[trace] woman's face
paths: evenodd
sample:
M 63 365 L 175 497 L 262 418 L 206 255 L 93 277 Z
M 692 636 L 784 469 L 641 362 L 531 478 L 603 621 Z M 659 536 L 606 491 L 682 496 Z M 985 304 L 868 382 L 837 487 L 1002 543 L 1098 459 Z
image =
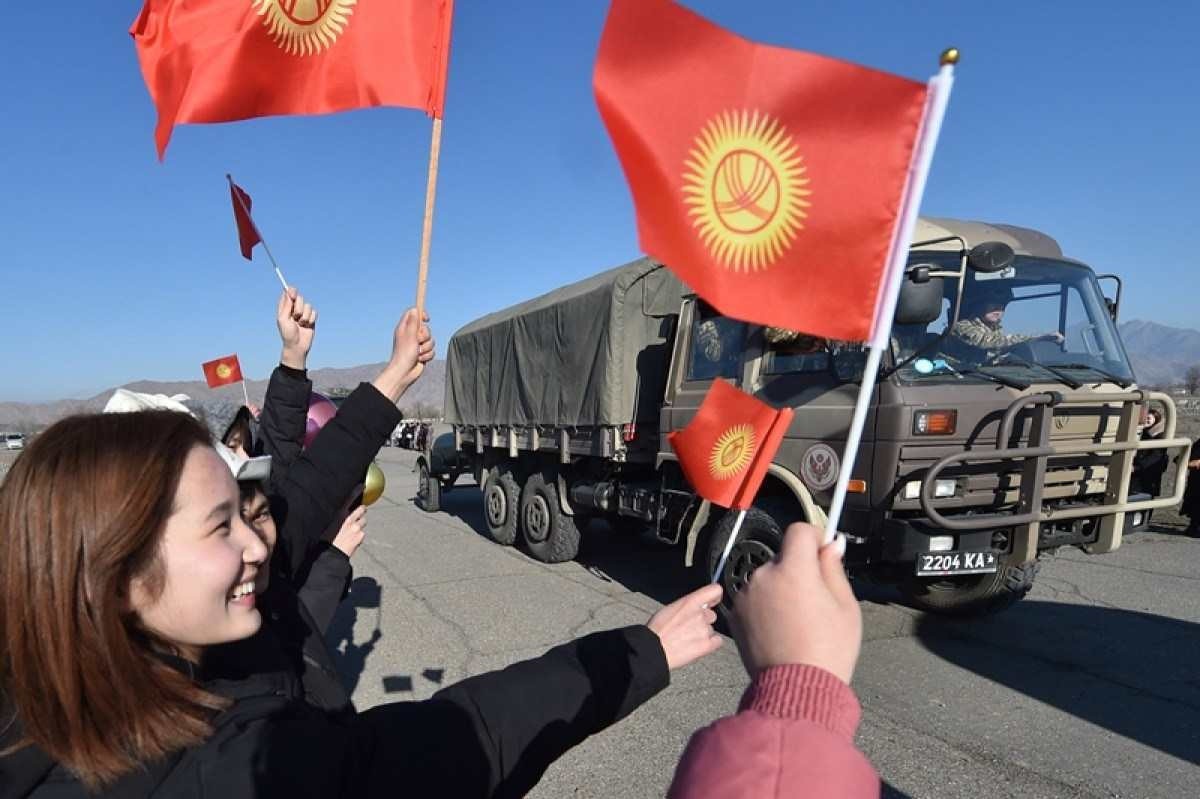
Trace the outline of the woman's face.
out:
M 241 517 L 238 490 L 228 467 L 210 447 L 195 447 L 187 457 L 174 499 L 173 507 L 159 542 L 161 583 L 156 594 L 145 576 L 135 578 L 131 586 L 131 603 L 146 627 L 177 646 L 183 656 L 196 661 L 206 646 L 247 638 L 257 632 L 263 620 L 255 606 L 255 582 L 261 569 L 265 571 L 268 548 Z
M 261 594 L 268 588 L 270 574 L 269 561 L 277 539 L 277 528 L 272 515 L 268 498 L 261 489 L 256 487 L 250 495 L 242 500 L 240 511 L 242 518 L 259 537 L 266 548 L 267 555 L 257 574 L 256 593 Z

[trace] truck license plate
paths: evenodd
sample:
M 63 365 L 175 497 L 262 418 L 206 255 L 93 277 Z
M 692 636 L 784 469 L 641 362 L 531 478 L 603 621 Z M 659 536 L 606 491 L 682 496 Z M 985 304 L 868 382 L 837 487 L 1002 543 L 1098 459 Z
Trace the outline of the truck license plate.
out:
M 916 576 L 941 576 L 971 574 L 993 573 L 997 571 L 997 555 L 993 552 L 948 552 L 944 553 L 920 553 L 916 560 Z

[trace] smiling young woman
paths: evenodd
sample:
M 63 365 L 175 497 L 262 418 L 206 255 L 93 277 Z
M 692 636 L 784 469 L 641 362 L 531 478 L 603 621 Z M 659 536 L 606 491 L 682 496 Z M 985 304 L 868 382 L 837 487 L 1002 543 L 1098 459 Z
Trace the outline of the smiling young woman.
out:
M 265 548 L 237 517 L 237 490 L 228 470 L 211 449 L 206 429 L 186 414 L 166 411 L 67 418 L 38 437 L 13 467 L 0 489 L 0 694 L 6 699 L 0 729 L 19 717 L 22 735 L 17 745 L 34 744 L 92 788 L 108 783 L 137 766 L 204 740 L 210 731 L 209 718 L 227 702 L 204 690 L 188 676 L 201 646 L 251 635 L 262 622 L 251 603 L 232 601 L 231 592 L 252 573 Z

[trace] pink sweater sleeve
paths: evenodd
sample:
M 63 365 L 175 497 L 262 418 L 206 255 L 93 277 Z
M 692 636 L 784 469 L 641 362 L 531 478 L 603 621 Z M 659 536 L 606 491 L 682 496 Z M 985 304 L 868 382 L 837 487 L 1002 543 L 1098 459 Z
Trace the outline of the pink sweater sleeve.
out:
M 878 799 L 881 790 L 878 775 L 852 741 L 862 712 L 852 690 L 833 674 L 809 665 L 786 665 L 766 669 L 757 676 L 744 695 L 737 714 L 720 720 L 694 734 L 677 768 L 668 796 L 672 799 L 725 799 L 792 797 L 819 797 L 823 799 Z

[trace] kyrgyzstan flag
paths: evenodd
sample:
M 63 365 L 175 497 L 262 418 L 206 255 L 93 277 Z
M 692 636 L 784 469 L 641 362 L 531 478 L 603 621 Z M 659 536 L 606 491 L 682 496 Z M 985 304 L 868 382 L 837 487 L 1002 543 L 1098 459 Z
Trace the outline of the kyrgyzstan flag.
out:
M 203 363 L 202 368 L 209 388 L 215 388 L 243 380 L 240 364 L 236 354 L 227 356 Z
M 251 217 L 252 201 L 250 195 L 242 188 L 232 181 L 231 176 L 229 179 L 234 216 L 238 232 L 240 250 L 244 258 L 251 261 L 253 247 L 263 241 Z
M 642 250 L 667 264 L 706 301 L 728 316 L 840 340 L 869 340 L 926 100 L 925 84 L 810 53 L 762 45 L 736 36 L 669 0 L 613 0 L 596 62 L 593 82 L 599 109 L 632 190 Z
M 176 123 L 217 123 L 273 115 L 321 114 L 374 106 L 397 106 L 424 109 L 430 116 L 442 118 L 454 0 L 147 0 L 131 29 L 145 81 L 158 111 L 156 141 L 160 160 Z
M 671 433 L 668 438 L 677 456 L 684 475 L 697 493 L 714 504 L 727 508 L 745 509 L 750 507 L 794 414 L 790 408 L 776 409 L 718 378 L 713 384 L 693 419 L 682 430 Z

